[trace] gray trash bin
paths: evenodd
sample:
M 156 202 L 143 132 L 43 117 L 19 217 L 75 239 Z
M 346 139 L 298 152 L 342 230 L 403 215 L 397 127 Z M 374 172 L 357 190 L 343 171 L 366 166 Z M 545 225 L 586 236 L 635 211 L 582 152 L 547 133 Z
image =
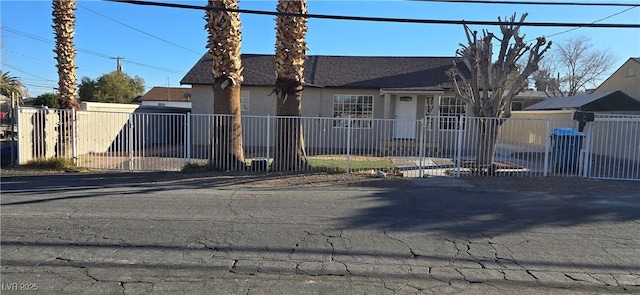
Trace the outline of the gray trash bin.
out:
M 552 139 L 552 164 L 556 172 L 561 173 L 577 173 L 579 170 L 579 165 L 580 153 L 582 146 L 584 134 L 576 130 L 569 128 L 557 128 L 553 130 Z

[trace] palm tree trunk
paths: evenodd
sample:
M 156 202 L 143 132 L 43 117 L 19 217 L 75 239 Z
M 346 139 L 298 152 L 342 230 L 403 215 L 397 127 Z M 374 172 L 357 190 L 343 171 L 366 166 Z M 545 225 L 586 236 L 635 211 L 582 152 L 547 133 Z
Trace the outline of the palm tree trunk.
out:
M 79 105 L 76 99 L 77 94 L 76 67 L 75 63 L 76 51 L 74 44 L 75 22 L 75 17 L 74 12 L 76 8 L 76 0 L 53 0 L 52 6 L 53 8 L 52 12 L 56 43 L 55 49 L 59 79 L 58 86 L 60 108 L 65 109 L 79 109 Z M 58 131 L 58 148 L 57 146 L 58 157 L 70 157 L 71 153 L 73 120 L 71 111 L 62 111 L 60 114 L 60 128 Z
M 215 118 L 214 122 L 213 149 L 210 161 L 213 166 L 219 169 L 230 170 L 236 170 L 245 168 L 242 140 L 242 132 L 240 100 L 240 84 L 242 80 L 242 72 L 240 52 L 241 40 L 239 13 L 207 10 L 205 17 L 207 22 L 209 55 L 212 59 L 213 91 L 213 102 Z M 238 0 L 208 0 L 208 7 L 224 9 L 238 9 Z
M 307 169 L 307 163 L 304 142 L 303 132 L 300 120 L 302 91 L 302 86 L 296 81 L 279 79 L 276 83 L 281 92 L 278 92 L 277 99 L 277 111 L 278 117 L 276 121 L 276 137 L 273 170 L 278 171 L 294 171 Z
M 214 98 L 218 97 L 237 97 L 237 99 L 214 99 L 214 110 L 217 115 L 214 121 L 214 141 L 215 139 L 213 158 L 216 168 L 226 170 L 241 170 L 245 168 L 242 140 L 242 126 L 240 112 L 241 112 L 240 103 L 240 85 L 229 86 L 222 88 L 220 83 L 214 83 Z
M 274 158 L 273 169 L 277 171 L 288 170 L 302 170 L 307 168 L 307 162 L 302 127 L 300 122 L 302 93 L 304 81 L 303 77 L 307 46 L 304 40 L 307 29 L 307 18 L 303 17 L 277 15 L 276 54 L 276 85 L 277 101 L 276 114 L 278 118 L 276 122 L 276 148 Z M 307 7 L 306 0 L 278 0 L 277 11 L 282 13 L 307 14 Z

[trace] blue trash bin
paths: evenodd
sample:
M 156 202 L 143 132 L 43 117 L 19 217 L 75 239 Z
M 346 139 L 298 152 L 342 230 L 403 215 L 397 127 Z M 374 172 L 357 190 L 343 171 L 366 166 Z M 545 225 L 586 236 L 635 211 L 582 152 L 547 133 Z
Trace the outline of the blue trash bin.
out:
M 579 169 L 580 152 L 582 148 L 584 134 L 576 130 L 569 128 L 557 128 L 553 130 L 552 139 L 552 164 L 556 172 L 561 173 L 577 173 Z

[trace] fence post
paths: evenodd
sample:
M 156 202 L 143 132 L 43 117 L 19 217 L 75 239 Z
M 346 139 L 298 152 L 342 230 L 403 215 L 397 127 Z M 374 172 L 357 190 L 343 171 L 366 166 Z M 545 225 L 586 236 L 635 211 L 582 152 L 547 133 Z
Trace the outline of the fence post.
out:
M 129 113 L 128 130 L 128 162 L 129 170 L 133 172 L 133 162 L 134 150 L 133 152 L 134 145 L 133 141 L 134 139 L 133 133 L 134 127 L 133 123 L 134 117 L 133 113 L 131 113 L 130 115 Z
M 589 177 L 590 172 L 591 160 L 592 137 L 593 133 L 594 126 L 595 122 L 587 122 L 586 125 L 587 130 L 586 135 L 584 139 L 584 147 L 583 152 L 584 150 L 583 162 L 581 166 L 583 170 L 583 177 L 585 178 Z
M 270 148 L 271 126 L 271 119 L 269 114 L 267 114 L 266 120 L 267 118 L 266 127 L 266 157 L 267 165 L 266 169 L 268 173 L 269 170 L 270 152 Z
M 10 124 L 11 124 L 11 143 L 16 142 L 16 145 L 11 144 L 11 166 L 14 166 L 16 163 L 16 159 L 18 164 L 21 163 L 20 158 L 20 133 L 21 135 L 20 128 L 20 115 L 21 111 L 20 110 L 20 106 L 13 107 L 13 101 L 12 104 L 12 112 L 13 112 Z M 13 125 L 17 126 L 14 133 Z M 16 131 L 18 135 L 17 140 L 15 135 Z
M 423 165 L 424 159 L 424 152 L 426 144 L 425 143 L 426 122 L 425 118 L 423 117 L 420 122 L 420 136 L 419 141 L 420 139 L 419 148 L 419 177 L 424 177 Z
M 547 120 L 546 130 L 545 137 L 545 147 L 544 160 L 543 177 L 544 177 L 548 176 L 549 170 L 549 163 L 550 143 L 551 136 L 550 132 L 551 124 L 550 120 Z
M 464 116 L 461 115 L 459 118 L 458 127 L 457 145 L 456 150 L 456 160 L 455 158 L 456 166 L 456 177 L 459 178 L 461 173 L 461 163 L 463 139 L 463 135 L 464 127 L 463 129 L 464 120 Z
M 71 121 L 72 119 L 71 125 L 72 131 L 71 129 L 72 135 L 72 159 L 73 163 L 77 165 L 77 157 L 78 159 L 77 150 L 78 152 L 77 143 L 77 132 L 76 130 L 77 126 L 77 122 L 76 118 L 77 114 L 75 108 L 71 108 L 71 117 L 72 115 Z
M 347 148 L 346 155 L 346 173 L 350 173 L 350 161 L 351 137 L 351 116 L 348 117 L 347 126 L 347 134 L 346 150 Z
M 188 112 L 185 116 L 185 123 L 186 121 L 185 127 L 185 131 L 184 129 L 186 139 L 185 142 L 185 164 L 189 164 L 191 160 L 191 131 L 190 133 L 191 127 L 190 128 L 191 124 L 191 114 L 192 113 Z

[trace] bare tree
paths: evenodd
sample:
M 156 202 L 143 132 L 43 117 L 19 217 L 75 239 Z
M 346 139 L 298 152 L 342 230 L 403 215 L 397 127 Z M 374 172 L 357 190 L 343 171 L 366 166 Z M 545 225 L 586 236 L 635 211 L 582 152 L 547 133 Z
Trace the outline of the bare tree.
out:
M 532 77 L 537 90 L 545 92 L 549 97 L 566 96 L 573 96 L 580 91 L 584 91 L 589 87 L 594 87 L 608 71 L 612 68 L 615 57 L 611 51 L 603 49 L 594 48 L 587 37 L 583 36 L 571 37 L 563 43 L 557 43 L 557 49 L 551 51 L 549 55 L 540 65 L 540 69 Z
M 212 59 L 213 91 L 213 99 L 214 113 L 220 115 L 215 117 L 213 142 L 214 150 L 211 161 L 214 166 L 219 169 L 231 169 L 235 170 L 245 168 L 242 141 L 241 108 L 240 95 L 240 85 L 242 81 L 242 73 L 240 49 L 241 43 L 241 25 L 239 13 L 227 11 L 224 9 L 238 9 L 238 0 L 208 0 L 208 7 L 220 9 L 221 10 L 207 10 L 205 17 L 208 34 L 207 48 Z
M 449 73 L 457 96 L 470 106 L 472 115 L 476 117 L 481 117 L 478 122 L 476 166 L 489 172 L 493 171 L 493 159 L 499 126 L 511 115 L 511 100 L 526 87 L 528 76 L 538 69 L 538 64 L 546 51 L 550 48 L 551 42 L 547 42 L 544 37 L 537 38 L 535 44 L 527 44 L 524 40 L 525 36 L 520 34 L 520 28 L 526 17 L 526 13 L 516 22 L 516 15 L 511 16 L 509 21 L 503 21 L 499 17 L 501 38 L 483 29 L 482 38 L 478 39 L 478 32 L 471 30 L 468 26 L 464 26 L 468 44 L 460 44 L 461 48 L 457 50 L 456 54 L 464 59 L 470 71 L 469 75 L 464 75 L 456 64 Z M 498 54 L 492 63 L 493 54 L 492 40 L 497 40 L 500 44 Z

